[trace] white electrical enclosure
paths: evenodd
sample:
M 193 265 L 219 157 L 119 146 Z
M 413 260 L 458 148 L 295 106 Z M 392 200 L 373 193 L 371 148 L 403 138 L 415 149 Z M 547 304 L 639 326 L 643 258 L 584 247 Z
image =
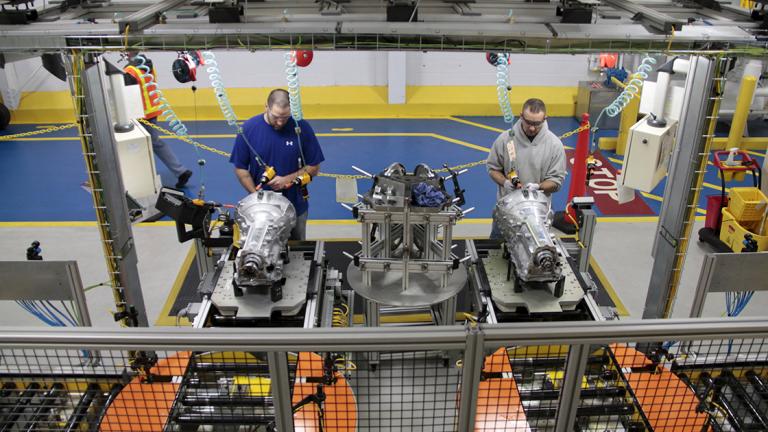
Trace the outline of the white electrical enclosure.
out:
M 666 127 L 656 127 L 648 125 L 646 117 L 631 127 L 622 172 L 623 186 L 650 193 L 667 173 L 670 155 L 674 142 L 674 137 L 677 123 L 669 119 Z
M 153 199 L 159 191 L 161 183 L 156 173 L 155 161 L 150 136 L 143 126 L 137 120 L 131 120 L 134 126 L 131 131 L 122 133 L 115 133 L 118 155 L 125 189 L 137 202 L 147 198 Z

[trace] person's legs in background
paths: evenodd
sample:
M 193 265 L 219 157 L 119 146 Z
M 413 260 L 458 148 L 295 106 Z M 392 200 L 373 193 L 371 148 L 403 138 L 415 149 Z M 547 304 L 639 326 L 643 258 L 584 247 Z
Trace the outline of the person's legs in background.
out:
M 160 137 L 159 132 L 155 129 L 151 127 L 147 127 L 146 130 L 150 134 L 152 142 L 154 154 L 160 159 L 177 179 L 176 187 L 179 188 L 184 187 L 191 176 L 192 176 L 193 172 L 182 165 L 173 151 Z M 157 116 L 148 120 L 150 123 L 157 124 Z
M 301 215 L 297 216 L 296 224 L 291 232 L 289 240 L 300 240 L 302 241 L 306 240 L 306 227 L 308 216 L 308 210 Z

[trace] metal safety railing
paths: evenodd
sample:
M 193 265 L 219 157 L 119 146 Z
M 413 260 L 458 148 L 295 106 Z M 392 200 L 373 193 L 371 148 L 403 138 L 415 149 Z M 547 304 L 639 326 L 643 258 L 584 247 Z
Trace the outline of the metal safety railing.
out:
M 373 431 L 377 430 L 538 431 L 605 430 L 765 430 L 768 425 L 768 319 L 731 319 L 727 320 L 659 320 L 589 323 L 523 323 L 514 325 L 308 329 L 200 329 L 162 328 L 113 330 L 5 328 L 0 333 L 0 430 L 100 430 L 104 431 L 277 430 Z

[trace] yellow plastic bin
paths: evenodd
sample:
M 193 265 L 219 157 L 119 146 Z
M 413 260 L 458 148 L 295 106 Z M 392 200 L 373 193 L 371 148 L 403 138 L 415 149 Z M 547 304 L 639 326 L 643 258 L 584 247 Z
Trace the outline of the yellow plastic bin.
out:
M 758 251 L 764 251 L 768 250 L 768 236 L 764 227 L 761 236 L 754 232 L 759 228 L 760 221 L 748 223 L 746 227 L 741 225 L 727 207 L 722 210 L 722 221 L 720 233 L 720 240 L 727 244 L 735 253 L 740 253 L 743 246 L 744 235 L 748 233 L 752 234 L 753 238 L 757 243 L 757 247 Z
M 757 187 L 734 187 L 729 190 L 729 198 L 728 209 L 735 219 L 741 222 L 761 221 L 768 204 L 768 198 Z

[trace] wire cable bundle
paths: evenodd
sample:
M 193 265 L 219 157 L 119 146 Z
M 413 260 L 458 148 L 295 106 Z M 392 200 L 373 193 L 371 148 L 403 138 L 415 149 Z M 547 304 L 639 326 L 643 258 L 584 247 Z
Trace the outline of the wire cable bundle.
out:
M 510 60 L 509 54 L 499 53 L 496 58 L 496 66 L 497 86 L 496 90 L 500 108 L 502 112 L 505 122 L 510 124 L 514 122 L 514 117 L 508 92 L 509 91 L 508 80 L 508 67 Z
M 65 312 L 56 307 L 51 301 L 41 301 L 19 300 L 15 302 L 25 310 L 46 324 L 55 327 L 78 326 L 77 320 L 75 315 L 63 301 L 60 301 L 62 307 Z
M 349 327 L 349 306 L 345 303 L 340 303 L 338 306 L 334 306 L 333 310 L 332 327 Z
M 754 291 L 744 291 L 740 292 L 725 292 L 726 306 L 726 313 L 728 317 L 735 317 L 740 315 L 749 303 L 754 294 Z

